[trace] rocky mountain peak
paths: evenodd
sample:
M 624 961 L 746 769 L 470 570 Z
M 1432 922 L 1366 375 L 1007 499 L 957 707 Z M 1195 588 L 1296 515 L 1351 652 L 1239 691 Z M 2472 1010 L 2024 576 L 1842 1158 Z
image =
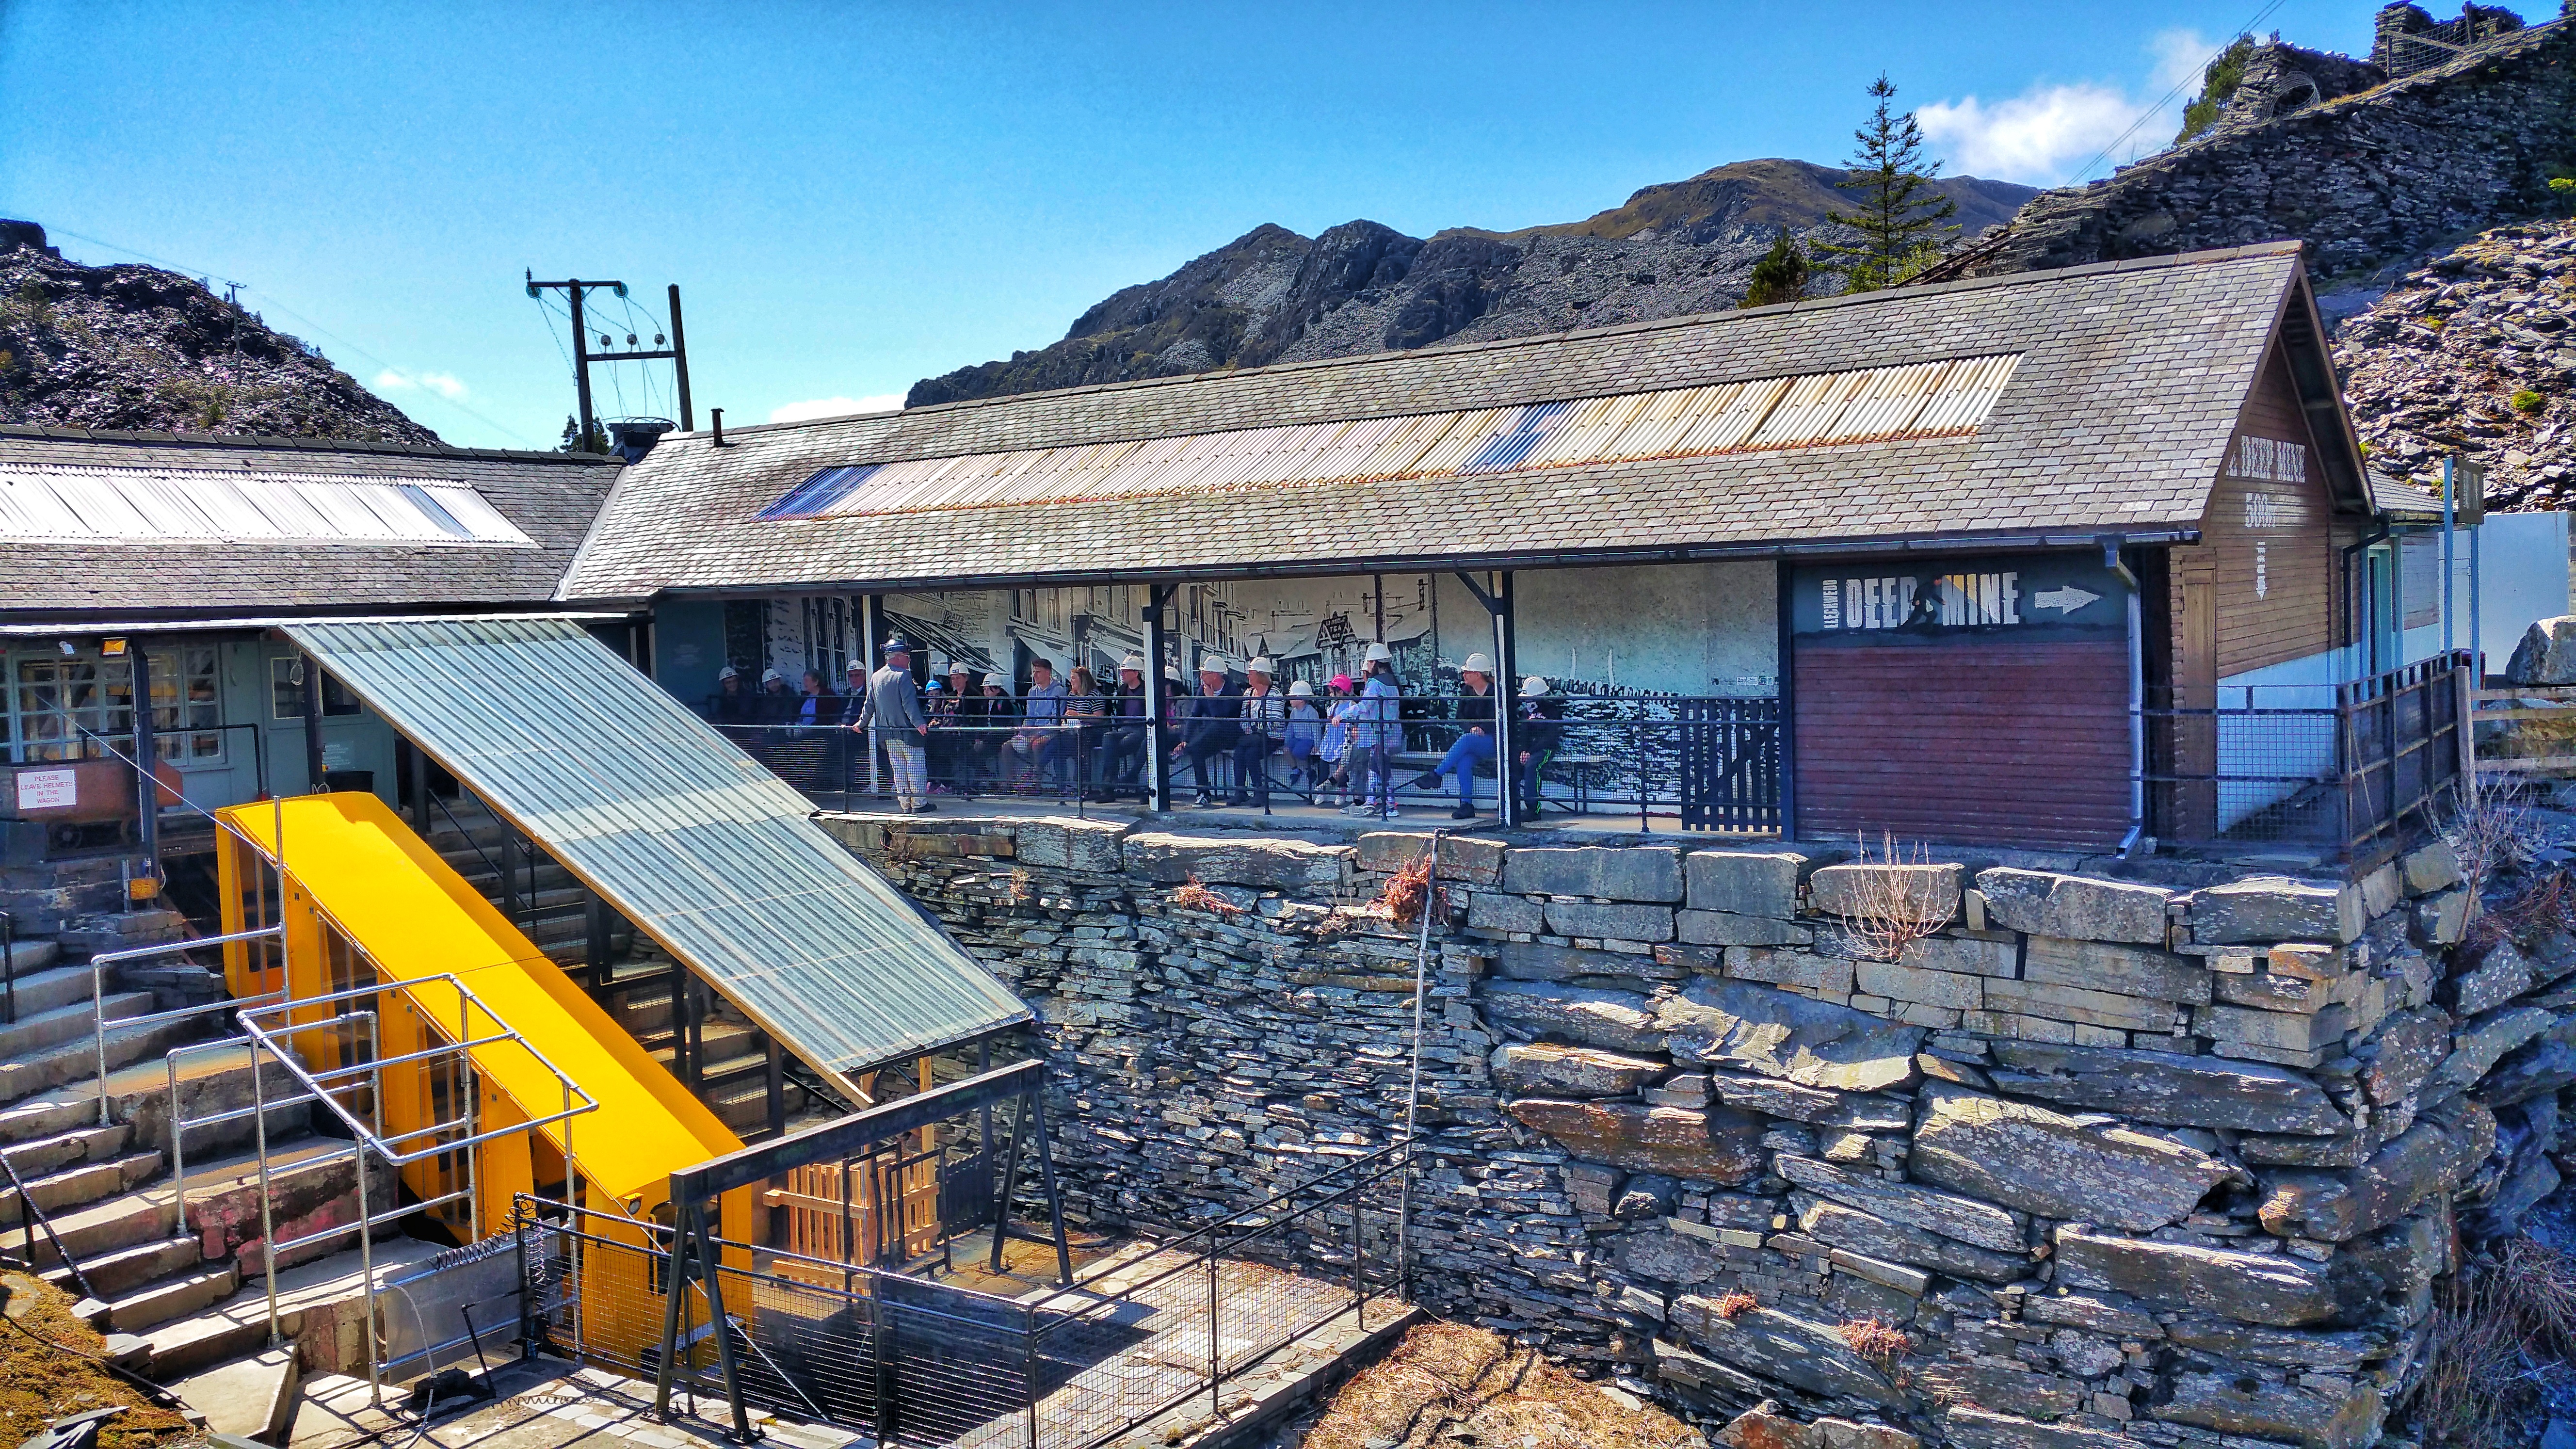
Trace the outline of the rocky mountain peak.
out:
M 143 264 L 93 267 L 63 260 L 37 223 L 0 220 L 0 421 L 66 427 L 347 439 L 398 444 L 436 444 L 438 436 L 366 390 L 308 345 L 268 328 L 255 314 L 215 297 L 197 280 Z
M 1804 234 L 1822 228 L 1825 211 L 1850 204 L 1835 184 L 1844 172 L 1806 162 L 1768 159 L 1719 166 L 1684 181 L 1639 189 L 1625 204 L 1578 222 L 1505 232 L 1461 227 L 1419 239 L 1372 221 L 1354 219 L 1311 238 L 1268 223 L 1154 281 L 1123 289 L 1086 311 L 1057 344 L 917 382 L 906 400 L 912 406 L 1035 390 L 1548 332 L 1729 307 L 1742 295 L 1751 266 L 1782 226 Z M 1970 233 L 2001 222 L 2034 190 L 2004 182 L 1955 177 L 1940 182 Z

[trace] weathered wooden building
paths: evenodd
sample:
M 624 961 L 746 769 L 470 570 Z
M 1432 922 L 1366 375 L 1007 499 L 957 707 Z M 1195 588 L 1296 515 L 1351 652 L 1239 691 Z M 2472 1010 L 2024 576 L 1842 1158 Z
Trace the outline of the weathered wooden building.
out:
M 2340 802 L 2367 761 L 2336 752 L 2345 709 L 2384 671 L 2369 557 L 2385 538 L 2293 243 L 1930 286 L 1475 346 L 1160 379 L 824 421 L 675 435 L 626 473 L 565 580 L 567 600 L 653 611 L 656 668 L 667 688 L 697 698 L 726 661 L 833 668 L 893 626 L 1014 680 L 1034 653 L 1106 667 L 1155 632 L 1169 662 L 1268 651 L 1292 678 L 1329 676 L 1373 640 L 1392 644 L 1411 688 L 1436 692 L 1471 651 L 1584 693 L 1777 700 L 1778 803 L 1790 832 L 2104 849 L 2144 835 L 2179 840 L 2355 833 Z

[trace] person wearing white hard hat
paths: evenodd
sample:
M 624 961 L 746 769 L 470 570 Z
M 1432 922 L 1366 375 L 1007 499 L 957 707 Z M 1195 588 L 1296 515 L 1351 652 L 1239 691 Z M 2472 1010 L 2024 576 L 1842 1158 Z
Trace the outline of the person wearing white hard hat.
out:
M 717 691 L 710 703 L 710 716 L 717 724 L 743 724 L 751 721 L 753 699 L 744 687 L 740 671 L 728 663 L 717 675 Z
M 1199 694 L 1189 700 L 1183 719 L 1182 739 L 1172 752 L 1175 759 L 1186 753 L 1191 764 L 1195 782 L 1194 804 L 1203 807 L 1215 805 L 1213 761 L 1228 756 L 1242 739 L 1240 694 L 1230 680 L 1223 655 L 1209 654 L 1201 660 Z
M 1364 653 L 1364 673 L 1354 714 L 1349 770 L 1359 798 L 1348 813 L 1390 818 L 1398 814 L 1393 802 L 1389 759 L 1401 746 L 1400 698 L 1402 689 L 1394 671 L 1391 649 L 1383 642 L 1372 642 Z M 1373 805 L 1369 794 L 1373 777 L 1375 793 Z
M 1099 752 L 1099 777 L 1102 783 L 1101 797 L 1106 799 L 1133 788 L 1143 800 L 1144 794 L 1141 774 L 1149 748 L 1150 711 L 1145 682 L 1146 660 L 1139 654 L 1130 654 L 1120 659 L 1114 688 L 1110 689 L 1112 726 L 1106 731 Z
M 1314 685 L 1306 679 L 1291 681 L 1286 690 L 1287 712 L 1281 750 L 1289 762 L 1291 785 L 1301 785 L 1311 793 L 1320 787 L 1325 767 L 1317 756 L 1325 722 L 1316 704 Z
M 1523 680 L 1512 734 L 1524 819 L 1536 819 L 1541 809 L 1544 767 L 1561 746 L 1564 728 L 1565 703 L 1552 694 L 1547 679 L 1533 675 Z
M 1451 813 L 1453 819 L 1469 819 L 1474 817 L 1474 770 L 1477 765 L 1495 760 L 1495 701 L 1492 694 L 1493 664 L 1488 655 L 1472 652 L 1461 665 L 1462 694 L 1457 701 L 1453 718 L 1465 728 L 1436 767 L 1413 780 L 1414 789 L 1436 790 L 1443 775 L 1455 773 L 1460 803 Z
M 1245 783 L 1251 782 L 1255 803 L 1267 809 L 1269 799 L 1268 756 L 1283 743 L 1287 724 L 1286 698 L 1274 688 L 1276 664 L 1265 655 L 1246 662 L 1245 671 L 1248 681 L 1240 700 L 1241 738 L 1234 748 L 1235 784 L 1229 804 L 1244 805 Z

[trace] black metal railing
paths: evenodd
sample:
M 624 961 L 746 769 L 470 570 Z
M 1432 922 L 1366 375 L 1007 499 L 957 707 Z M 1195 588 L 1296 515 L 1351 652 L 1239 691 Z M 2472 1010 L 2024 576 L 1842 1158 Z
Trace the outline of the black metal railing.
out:
M 1090 1449 L 1201 1396 L 1217 1406 L 1226 1384 L 1272 1353 L 1347 1318 L 1373 1330 L 1405 1311 L 1404 1188 L 1410 1153 L 1402 1144 L 1351 1159 L 1267 1201 L 1165 1242 L 1114 1258 L 1114 1269 L 1053 1293 L 1012 1297 L 854 1263 L 823 1260 L 745 1244 L 719 1243 L 718 1285 L 727 1323 L 712 1325 L 701 1289 L 691 1286 L 673 1369 L 675 1388 L 692 1399 L 723 1397 L 716 1333 L 727 1333 L 743 1399 L 766 1410 L 868 1433 L 882 1446 L 1010 1445 L 1023 1449 Z M 671 1231 L 658 1225 L 521 1196 L 517 1218 L 528 1341 L 649 1377 L 658 1371 Z
M 2307 845 L 2359 863 L 2385 855 L 2429 827 L 2463 770 L 2462 723 L 2471 657 L 2463 651 L 2341 684 L 2232 686 L 2151 690 L 2144 709 L 2147 767 L 2144 777 L 2151 833 L 2167 844 L 2218 849 L 2277 844 Z
M 1353 808 L 1379 802 L 1397 809 L 1463 804 L 1491 812 L 1505 777 L 1537 814 L 1634 815 L 1642 830 L 1657 816 L 1689 829 L 1763 834 L 1780 829 L 1782 723 L 1777 698 L 1614 695 L 1550 698 L 1536 718 L 1515 699 L 1511 769 L 1503 771 L 1490 751 L 1452 752 L 1475 725 L 1461 716 L 1465 695 L 1406 695 L 1393 701 L 1394 721 L 1331 719 L 1332 699 L 1316 700 L 1316 716 L 1194 720 L 1183 697 L 1159 729 L 1113 712 L 1029 721 L 1006 714 L 1019 701 L 994 700 L 986 713 L 936 716 L 926 733 L 864 732 L 836 723 L 713 721 L 729 739 L 821 806 L 843 809 L 906 803 L 888 739 L 920 748 L 926 794 L 968 801 L 1031 799 L 1064 804 L 1143 803 L 1148 795 L 1147 756 L 1159 756 L 1176 802 L 1269 810 L 1288 805 Z M 1383 729 L 1383 749 L 1356 743 Z M 1462 797 L 1458 766 L 1474 781 Z

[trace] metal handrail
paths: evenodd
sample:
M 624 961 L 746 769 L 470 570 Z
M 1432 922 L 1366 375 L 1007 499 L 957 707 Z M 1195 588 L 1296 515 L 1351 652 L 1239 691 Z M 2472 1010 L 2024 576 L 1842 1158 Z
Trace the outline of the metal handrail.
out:
M 284 924 L 244 931 L 104 953 L 91 957 L 94 1040 L 101 1127 L 111 1125 L 108 1055 L 106 1041 L 109 1021 L 105 1006 L 105 974 L 108 967 L 129 961 L 182 952 L 193 948 L 222 945 L 275 936 L 284 944 Z M 238 999 L 229 998 L 189 1007 L 115 1020 L 118 1030 L 155 1025 L 240 1005 Z M 284 996 L 283 988 L 273 995 Z
M 382 1405 L 382 1385 L 375 1325 L 376 1284 L 372 1227 L 462 1199 L 467 1204 L 471 1236 L 481 1236 L 480 1194 L 468 1160 L 466 1186 L 436 1198 L 403 1204 L 379 1216 L 369 1206 L 369 1152 L 397 1170 L 407 1165 L 561 1123 L 566 1166 L 574 1161 L 569 1124 L 573 1118 L 600 1109 L 600 1104 L 484 1002 L 454 972 L 406 980 L 382 981 L 321 995 L 240 1009 L 235 1016 L 251 1045 L 252 1107 L 259 1174 L 262 1252 L 271 1344 L 283 1342 L 276 1284 L 277 1253 L 356 1231 L 368 1297 L 368 1366 L 372 1404 Z M 319 1101 L 350 1130 L 358 1213 L 355 1220 L 282 1242 L 276 1238 L 266 1136 L 266 1092 L 260 1065 L 263 1051 L 296 1080 L 308 1100 Z M 556 1079 L 564 1109 L 490 1131 L 477 1131 L 476 1091 L 463 1093 L 459 1119 L 388 1137 L 382 1129 L 384 1067 L 449 1055 L 470 1065 L 472 1048 L 512 1041 Z M 433 1048 L 388 1059 L 381 1055 L 380 1016 L 372 1007 L 340 1012 L 324 1020 L 263 1025 L 262 1016 L 380 996 L 389 991 L 409 992 L 438 981 L 459 994 L 456 1040 Z M 361 1015 L 368 1019 L 371 1045 L 367 1062 L 315 1074 L 277 1039 Z M 372 1077 L 371 1125 L 352 1114 L 322 1082 L 363 1075 Z M 461 1125 L 466 1135 L 408 1152 L 397 1150 L 397 1144 Z M 480 1037 L 471 1031 L 471 1017 L 478 1009 L 497 1031 Z M 373 965 L 351 934 L 352 947 Z
M 5 1174 L 9 1186 L 16 1193 L 20 1209 L 22 1242 L 30 1269 L 34 1270 L 33 1237 L 35 1229 L 40 1226 L 75 1284 L 86 1298 L 97 1298 L 76 1260 L 69 1252 L 44 1211 L 33 1202 L 32 1195 L 9 1159 L 9 1152 L 27 1143 L 0 1149 L 0 1174 Z

